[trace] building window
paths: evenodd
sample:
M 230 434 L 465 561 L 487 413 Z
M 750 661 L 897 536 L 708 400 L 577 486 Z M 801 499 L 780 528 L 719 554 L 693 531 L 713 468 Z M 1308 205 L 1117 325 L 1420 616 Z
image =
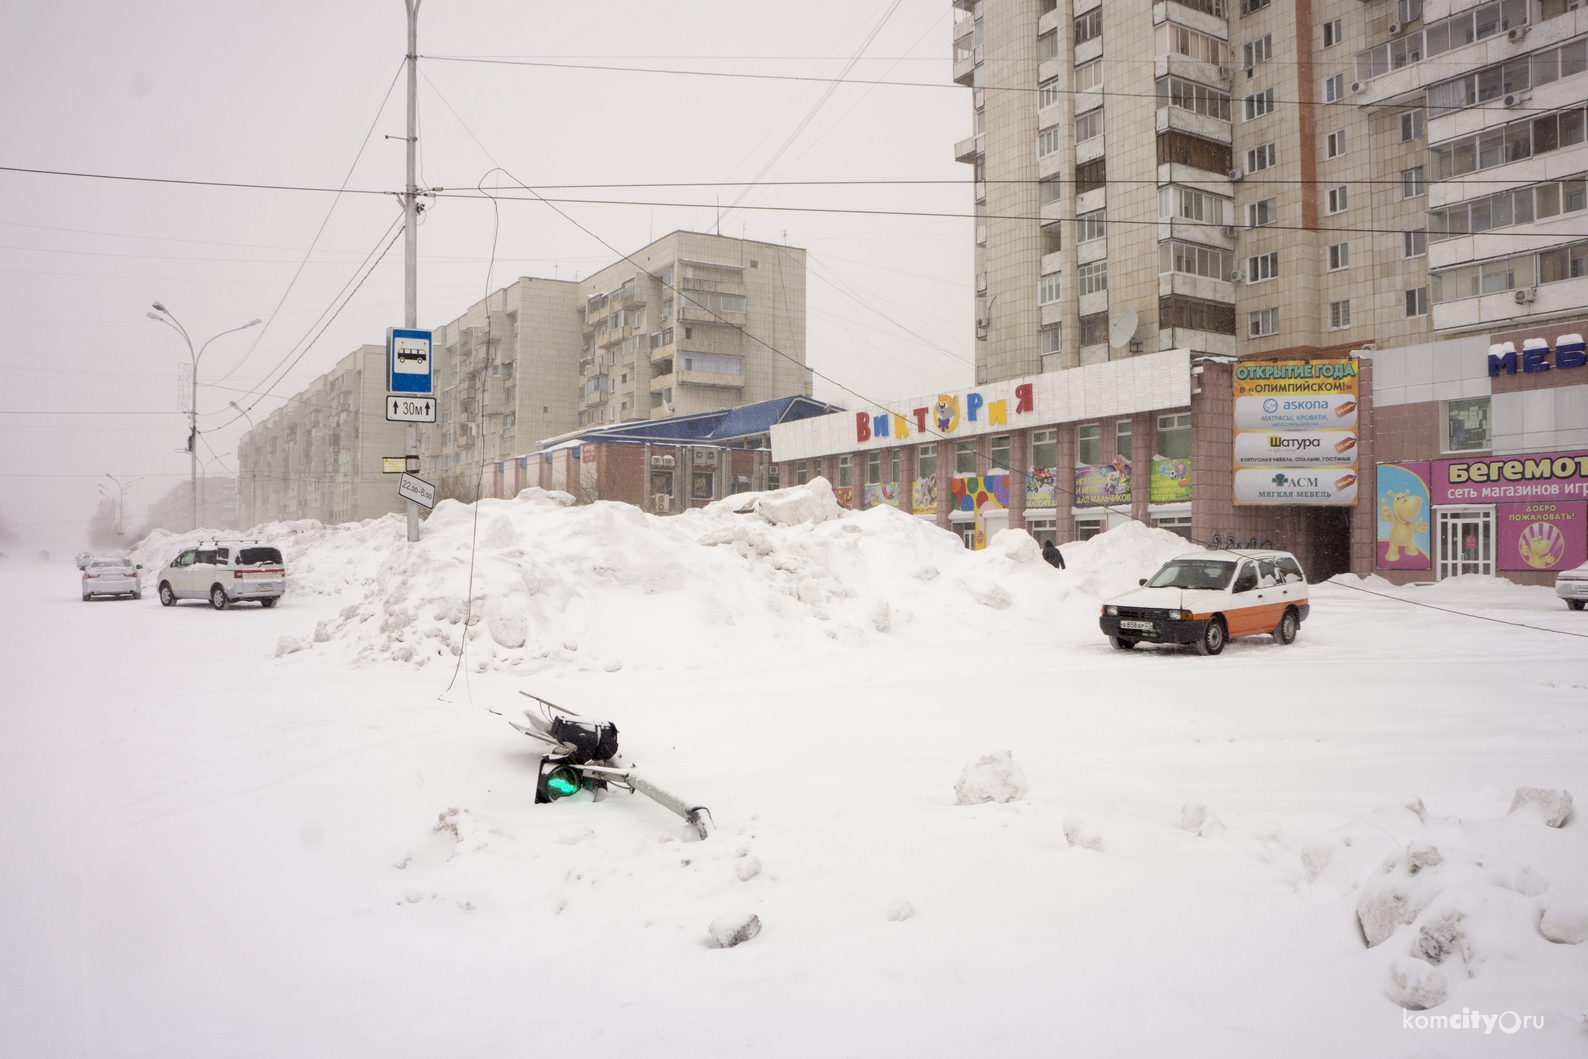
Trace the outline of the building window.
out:
M 1246 222 L 1248 227 L 1258 227 L 1273 223 L 1277 216 L 1276 199 L 1270 198 L 1253 203 L 1248 203 L 1246 209 Z
M 1052 273 L 1039 278 L 1039 305 L 1045 305 L 1057 303 L 1061 300 L 1061 273 Z
M 1327 246 L 1327 269 L 1332 272 L 1349 268 L 1349 243 L 1338 243 Z
M 1001 471 L 1006 472 L 1011 469 L 1010 454 L 1010 435 L 998 435 L 991 438 L 990 453 L 990 462 L 991 470 L 995 473 Z
M 1039 205 L 1045 205 L 1057 201 L 1062 197 L 1062 179 L 1058 177 L 1051 177 L 1039 180 Z
M 1102 32 L 1102 12 L 1100 7 L 1079 17 L 1075 21 L 1074 41 L 1077 45 L 1101 36 Z
M 1331 215 L 1343 212 L 1347 209 L 1347 186 L 1341 186 L 1327 190 L 1326 212 Z
M 1157 109 L 1175 107 L 1225 121 L 1231 120 L 1231 96 L 1227 93 L 1178 77 L 1171 76 L 1157 80 Z
M 921 444 L 917 451 L 917 477 L 924 479 L 932 479 L 936 477 L 937 471 L 937 447 L 936 443 Z
M 1269 143 L 1247 151 L 1247 168 L 1249 172 L 1258 172 L 1277 165 L 1275 143 Z
M 661 272 L 661 283 L 668 288 L 674 286 L 675 273 L 675 269 L 672 265 Z
M 890 451 L 890 476 L 888 481 L 892 483 L 897 484 L 900 480 L 901 450 L 896 448 Z
M 1082 541 L 1090 540 L 1102 533 L 1102 520 L 1097 518 L 1076 519 L 1075 523 L 1077 540 Z
M 1039 84 L 1039 110 L 1056 105 L 1061 97 L 1061 90 L 1058 78 L 1054 78 Z
M 1216 225 L 1224 225 L 1226 200 L 1220 197 L 1173 185 L 1159 188 L 1159 217 L 1176 217 Z
M 1173 22 L 1166 22 L 1158 25 L 1156 31 L 1156 54 L 1161 55 L 1176 53 L 1216 66 L 1226 66 L 1227 46 L 1222 39 L 1206 35 Z
M 1426 256 L 1427 231 L 1426 227 L 1403 232 L 1403 258 L 1410 258 Z
M 1189 275 L 1195 275 L 1226 282 L 1230 280 L 1230 273 L 1235 270 L 1234 257 L 1230 252 L 1191 243 L 1176 241 L 1160 242 L 1160 273 L 1176 272 Z
M 1424 111 L 1420 108 L 1403 112 L 1400 117 L 1400 142 L 1406 142 L 1420 138 L 1424 131 Z
M 1271 0 L 1242 0 L 1241 7 L 1241 14 L 1243 17 L 1270 6 Z
M 1242 65 L 1249 69 L 1273 58 L 1272 34 L 1265 35 L 1242 46 Z
M 1274 307 L 1250 313 L 1249 320 L 1249 337 L 1255 338 L 1271 336 L 1278 333 L 1278 308 Z
M 1092 161 L 1080 164 L 1076 166 L 1075 194 L 1080 195 L 1106 186 L 1106 164 L 1105 159 L 1099 158 Z
M 1270 88 L 1260 92 L 1245 96 L 1243 100 L 1244 110 L 1244 120 L 1249 121 L 1273 113 L 1275 106 L 1275 88 Z
M 1075 120 L 1075 143 L 1081 143 L 1103 134 L 1104 128 L 1103 109 L 1099 108 L 1079 116 Z
M 956 442 L 955 449 L 955 473 L 960 476 L 975 475 L 977 471 L 977 461 L 976 444 L 974 440 L 964 440 Z
M 1404 290 L 1405 308 L 1405 316 L 1409 318 L 1428 315 L 1428 290 L 1426 286 Z
M 1059 53 L 1059 47 L 1056 29 L 1040 35 L 1037 40 L 1037 56 L 1039 63 L 1055 59 Z
M 1033 468 L 1057 468 L 1057 431 L 1053 429 L 1033 431 L 1031 437 L 1031 464 Z
M 1344 130 L 1328 134 L 1326 138 L 1326 157 L 1331 159 L 1341 156 L 1346 153 L 1346 134 Z
M 1323 24 L 1322 47 L 1327 48 L 1335 46 L 1341 43 L 1343 38 L 1343 29 L 1342 20 L 1338 18 Z
M 1100 58 L 1076 67 L 1075 74 L 1075 91 L 1080 92 L 1101 86 L 1103 82 L 1103 63 Z
M 853 487 L 853 473 L 852 456 L 848 454 L 839 455 L 839 487 Z
M 1106 233 L 1106 210 L 1096 210 L 1079 216 L 1076 220 L 1078 233 L 1078 242 L 1082 243 L 1103 238 Z
M 1102 464 L 1101 433 L 1101 424 L 1081 424 L 1077 428 L 1077 464 L 1091 466 Z
M 1043 356 L 1062 352 L 1062 340 L 1061 325 L 1055 324 L 1041 328 L 1041 348 Z
M 1279 256 L 1277 250 L 1266 254 L 1253 256 L 1248 258 L 1247 279 L 1249 283 L 1261 282 L 1276 278 L 1279 273 Z
M 1093 346 L 1106 343 L 1109 329 L 1109 319 L 1107 311 L 1081 317 L 1080 322 L 1081 329 L 1080 344 L 1084 346 Z
M 795 463 L 794 467 L 796 484 L 801 485 L 807 484 L 808 480 L 807 461 L 801 460 Z
M 1159 303 L 1159 329 L 1182 328 L 1232 336 L 1236 333 L 1236 321 L 1235 308 L 1232 304 L 1201 299 L 1183 295 L 1160 296 Z
M 1426 190 L 1424 174 L 1424 167 L 1415 167 L 1401 172 L 1402 200 L 1423 196 Z
M 1133 459 L 1133 422 L 1129 420 L 1118 420 L 1116 426 L 1115 454 L 1128 460 Z
M 1327 78 L 1324 83 L 1324 103 L 1332 103 L 1341 101 L 1344 97 L 1344 73 L 1338 73 Z
M 1038 157 L 1042 159 L 1058 152 L 1062 144 L 1061 132 L 1056 128 L 1050 128 L 1039 132 L 1038 151 Z
M 867 484 L 880 484 L 882 480 L 882 451 L 873 451 L 868 454 L 867 461 Z
M 1490 397 L 1479 397 L 1444 402 L 1445 444 L 1444 452 L 1456 452 L 1490 449 Z
M 1330 318 L 1329 327 L 1332 331 L 1350 327 L 1350 300 L 1330 302 L 1329 311 Z
M 1080 266 L 1078 270 L 1078 275 L 1080 286 L 1080 295 L 1085 295 L 1107 290 L 1107 259 Z
M 1175 164 L 1186 165 L 1226 177 L 1232 167 L 1232 154 L 1230 146 L 1184 133 L 1171 131 L 1157 134 L 1156 140 L 1158 164 Z
M 1191 516 L 1154 516 L 1151 524 L 1156 528 L 1164 529 L 1190 540 L 1192 531 L 1192 521 Z
M 1192 443 L 1190 414 L 1158 416 L 1156 455 L 1169 459 L 1190 459 Z

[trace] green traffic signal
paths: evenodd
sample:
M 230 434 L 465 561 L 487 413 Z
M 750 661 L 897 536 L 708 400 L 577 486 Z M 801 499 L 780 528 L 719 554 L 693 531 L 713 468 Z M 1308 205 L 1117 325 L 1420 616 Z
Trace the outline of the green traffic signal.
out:
M 545 785 L 548 793 L 553 799 L 572 795 L 580 790 L 582 786 L 582 777 L 576 770 L 565 765 L 559 765 L 552 769 L 545 779 Z

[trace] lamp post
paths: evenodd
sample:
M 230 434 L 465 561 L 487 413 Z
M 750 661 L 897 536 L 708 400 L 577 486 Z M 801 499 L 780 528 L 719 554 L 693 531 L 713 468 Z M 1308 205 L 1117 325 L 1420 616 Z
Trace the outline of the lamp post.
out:
M 188 450 L 190 454 L 190 483 L 193 529 L 198 529 L 197 454 L 196 397 L 198 363 L 209 344 L 219 337 L 258 325 L 262 321 L 257 318 L 244 325 L 221 332 L 213 336 L 195 351 L 191 337 L 177 319 L 159 302 L 154 302 L 151 307 L 157 311 L 146 313 L 149 318 L 164 323 L 182 336 L 189 349 L 192 368 L 190 403 L 190 432 L 188 442 Z
M 136 478 L 124 483 L 115 476 L 107 472 L 105 476 L 117 485 L 118 497 L 116 508 L 116 530 L 117 536 L 125 536 L 124 504 L 125 490 L 143 478 Z
M 247 411 L 240 406 L 236 400 L 231 400 L 229 406 L 239 412 L 249 424 L 250 442 L 248 448 L 250 475 L 250 497 L 249 518 L 254 524 L 258 524 L 257 513 L 257 493 L 256 488 L 257 476 L 255 447 L 257 439 L 252 439 L 251 435 L 255 428 Z M 237 446 L 240 473 L 241 465 L 242 445 Z

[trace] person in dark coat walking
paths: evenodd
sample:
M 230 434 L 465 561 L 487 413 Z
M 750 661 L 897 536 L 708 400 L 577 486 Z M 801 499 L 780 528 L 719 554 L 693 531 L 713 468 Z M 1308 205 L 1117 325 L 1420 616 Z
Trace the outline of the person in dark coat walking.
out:
M 1059 569 L 1065 569 L 1065 563 L 1060 551 L 1051 540 L 1044 543 L 1042 554 L 1044 560 L 1053 567 Z

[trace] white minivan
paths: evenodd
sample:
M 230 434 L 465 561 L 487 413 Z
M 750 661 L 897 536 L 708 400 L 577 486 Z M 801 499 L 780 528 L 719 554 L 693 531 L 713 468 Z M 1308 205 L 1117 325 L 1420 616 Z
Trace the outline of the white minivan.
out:
M 158 593 L 162 605 L 168 607 L 185 598 L 207 599 L 216 610 L 223 610 L 235 602 L 256 601 L 266 608 L 274 607 L 284 592 L 285 570 L 282 554 L 277 548 L 249 542 L 209 541 L 185 550 L 158 572 Z

